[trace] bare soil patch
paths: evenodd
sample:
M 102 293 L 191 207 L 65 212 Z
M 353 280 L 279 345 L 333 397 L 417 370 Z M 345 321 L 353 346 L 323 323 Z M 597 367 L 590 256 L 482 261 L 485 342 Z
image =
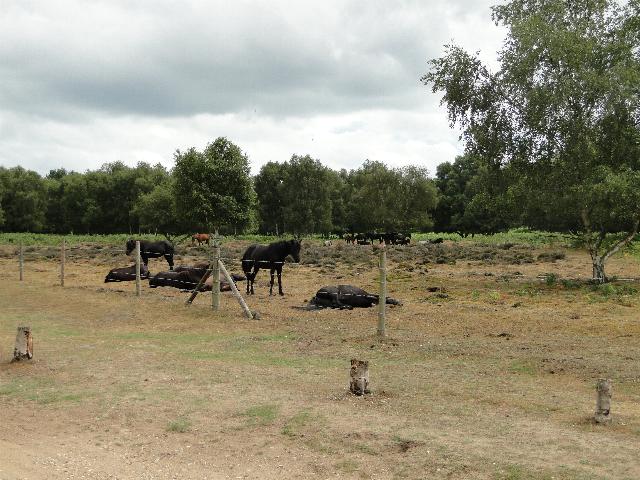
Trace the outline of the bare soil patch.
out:
M 376 291 L 375 247 L 336 245 L 328 248 L 314 242 L 304 248 L 300 265 L 284 265 L 284 297 L 268 297 L 268 272 L 260 272 L 249 305 L 262 314 L 259 322 L 244 319 L 233 297 L 224 293 L 221 312 L 211 312 L 209 295 L 200 295 L 192 306 L 184 307 L 185 294 L 174 290 L 144 288 L 142 298 L 135 298 L 133 283 L 102 284 L 107 271 L 130 261 L 114 247 L 81 246 L 67 255 L 65 289 L 57 286 L 58 264 L 33 252 L 25 266 L 25 281 L 20 284 L 14 250 L 4 246 L 0 266 L 0 405 L 0 479 L 132 478 L 317 478 L 614 479 L 640 479 L 640 320 L 637 282 L 619 282 L 600 290 L 583 283 L 591 268 L 584 252 L 537 249 L 522 245 L 495 247 L 470 244 L 416 245 L 389 249 L 388 294 L 405 302 L 388 310 L 388 338 L 376 338 L 376 310 L 303 312 L 290 307 L 303 305 L 322 285 L 349 283 Z M 614 380 L 613 425 L 603 427 L 592 424 L 596 381 L 601 376 Z M 372 395 L 357 397 L 348 394 L 350 358 L 369 359 Z M 9 364 L 18 325 L 30 325 L 34 334 L 34 361 Z M 640 265 L 631 256 L 614 258 L 607 273 L 627 278 L 640 277 Z M 237 272 L 244 242 L 224 246 L 230 270 Z M 206 249 L 184 247 L 176 263 L 192 263 L 207 256 Z M 151 272 L 166 268 L 165 261 L 151 259 Z

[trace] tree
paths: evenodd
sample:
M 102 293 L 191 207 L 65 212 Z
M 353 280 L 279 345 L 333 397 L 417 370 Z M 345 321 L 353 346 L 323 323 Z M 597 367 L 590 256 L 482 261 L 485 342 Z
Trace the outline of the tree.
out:
M 45 226 L 46 198 L 46 188 L 43 180 L 36 172 L 27 170 L 21 167 L 8 168 L 0 167 L 0 191 L 1 195 L 0 204 L 4 213 L 4 222 L 3 227 L 6 231 L 21 232 L 40 232 L 44 230 Z
M 284 175 L 281 187 L 283 221 L 288 231 L 295 233 L 329 233 L 332 227 L 331 180 L 330 170 L 308 155 L 303 156 L 293 155 L 291 159 L 284 164 Z
M 261 167 L 260 171 L 256 176 L 254 180 L 255 189 L 257 200 L 257 207 L 259 230 L 262 233 L 279 233 L 285 230 L 282 203 L 283 187 L 286 165 L 274 162 L 269 162 Z
M 592 259 L 594 281 L 606 282 L 605 261 L 634 238 L 640 221 L 640 193 L 637 187 L 640 168 L 639 101 L 640 68 L 639 49 L 640 44 L 639 0 L 631 0 L 622 6 L 612 0 L 513 0 L 492 9 L 494 22 L 508 27 L 507 38 L 498 56 L 500 67 L 493 73 L 474 55 L 454 45 L 447 46 L 445 55 L 430 62 L 431 70 L 421 79 L 436 92 L 443 92 L 450 122 L 461 127 L 468 152 L 477 154 L 498 168 L 508 168 L 518 180 L 508 191 L 523 222 L 529 225 L 540 224 L 544 219 L 563 218 L 563 223 L 551 222 L 556 229 L 570 230 L 577 227 L 582 232 Z
M 171 179 L 167 179 L 166 181 L 154 187 L 152 191 L 140 196 L 133 207 L 132 214 L 139 219 L 141 228 L 164 234 L 168 236 L 180 233 L 188 229 L 180 221 L 180 217 L 177 213 L 176 201 L 176 197 L 174 193 L 173 183 Z
M 433 225 L 431 215 L 437 203 L 437 191 L 426 169 L 415 167 L 406 167 L 402 169 L 393 169 L 378 161 L 366 161 L 361 168 L 350 172 L 347 180 L 351 188 L 348 215 L 348 222 L 352 230 L 363 232 L 375 230 L 389 231 L 400 230 L 410 231 L 415 230 L 426 231 Z
M 252 208 L 254 204 L 255 194 L 250 173 L 249 160 L 240 148 L 221 136 L 199 153 L 194 147 L 184 152 L 177 151 L 175 155 L 175 166 L 173 172 L 177 212 L 191 228 L 203 229 L 222 228 L 244 229 L 250 224 Z
M 464 237 L 478 233 L 491 234 L 509 227 L 508 209 L 506 205 L 507 201 L 503 171 L 493 167 L 493 175 L 489 165 L 477 155 L 471 154 L 465 154 L 456 158 L 453 164 L 448 162 L 438 165 L 435 182 L 440 195 L 435 213 L 435 223 L 434 227 L 436 231 L 457 233 Z

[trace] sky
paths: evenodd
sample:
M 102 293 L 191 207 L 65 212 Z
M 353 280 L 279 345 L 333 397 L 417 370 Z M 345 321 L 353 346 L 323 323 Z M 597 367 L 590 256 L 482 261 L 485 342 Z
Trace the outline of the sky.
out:
M 333 169 L 357 169 L 366 159 L 382 161 L 391 166 L 420 165 L 434 174 L 437 164 L 453 160 L 463 150 L 458 131 L 451 129 L 439 96 L 419 81 L 428 69 L 428 60 L 443 55 L 445 44 L 455 43 L 479 55 L 492 66 L 505 33 L 492 23 L 490 7 L 499 0 L 379 0 L 269 1 L 69 0 L 1 0 L 0 5 L 0 167 L 22 166 L 45 174 L 56 167 L 82 172 L 116 160 L 132 166 L 141 161 L 172 167 L 174 152 L 194 147 L 199 150 L 220 136 L 227 137 L 248 155 L 254 175 L 266 161 L 284 162 L 294 154 L 312 156 Z

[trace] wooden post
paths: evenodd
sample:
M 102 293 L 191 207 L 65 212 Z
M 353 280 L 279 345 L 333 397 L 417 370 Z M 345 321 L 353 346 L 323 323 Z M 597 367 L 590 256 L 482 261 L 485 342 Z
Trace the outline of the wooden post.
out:
M 202 285 L 204 284 L 211 274 L 212 270 L 212 266 L 210 263 L 205 273 L 200 280 L 196 286 L 193 290 L 189 298 L 186 300 L 185 305 L 188 305 L 192 303 L 195 298 L 198 294 Z
M 355 359 L 351 359 L 350 380 L 350 392 L 359 396 L 370 393 L 369 386 L 369 378 L 368 361 L 363 361 Z
M 141 266 L 140 264 L 141 262 L 140 241 L 138 239 L 136 242 L 136 296 L 141 296 Z
M 250 319 L 256 318 L 256 316 L 248 307 L 242 296 L 238 290 L 231 276 L 225 267 L 221 260 L 219 260 L 219 268 L 225 277 L 230 286 L 232 292 L 238 301 L 246 316 Z
M 60 284 L 63 288 L 64 286 L 65 267 L 66 247 L 66 241 L 63 237 L 61 249 L 61 254 L 60 275 Z
M 610 410 L 612 393 L 612 385 L 610 379 L 599 379 L 596 386 L 597 395 L 596 404 L 596 409 L 594 419 L 596 423 L 605 424 L 611 422 Z
M 220 248 L 218 242 L 218 231 L 216 230 L 213 242 L 213 258 L 211 263 L 212 271 L 212 309 L 217 312 L 220 308 L 220 270 L 219 266 L 220 256 Z
M 17 332 L 14 351 L 14 357 L 12 361 L 19 361 L 33 358 L 33 339 L 29 325 L 25 327 L 18 327 Z
M 24 244 L 20 243 L 19 256 L 19 280 L 23 282 L 24 272 L 24 250 L 23 245 Z
M 379 336 L 386 336 L 386 330 L 385 322 L 386 318 L 386 281 L 386 248 L 383 246 L 380 251 L 379 263 L 380 281 L 380 286 L 378 306 L 378 327 L 377 332 Z

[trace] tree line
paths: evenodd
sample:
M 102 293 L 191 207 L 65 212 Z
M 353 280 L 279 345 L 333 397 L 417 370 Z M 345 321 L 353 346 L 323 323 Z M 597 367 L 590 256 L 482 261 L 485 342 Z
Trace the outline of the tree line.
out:
M 175 152 L 173 169 L 142 162 L 132 168 L 121 162 L 108 163 L 96 170 L 80 173 L 57 168 L 44 176 L 21 167 L 8 168 L 0 167 L 0 230 L 13 232 L 74 233 L 92 234 L 149 232 L 172 235 L 218 228 L 223 233 L 301 234 L 382 231 L 424 232 L 433 230 L 466 234 L 493 232 L 508 226 L 486 203 L 487 192 L 482 188 L 485 172 L 479 162 L 468 156 L 459 157 L 453 164 L 445 163 L 439 166 L 434 179 L 425 168 L 414 166 L 392 168 L 379 161 L 366 161 L 357 169 L 335 171 L 310 156 L 293 155 L 287 162 L 268 162 L 252 178 L 248 158 L 238 146 L 224 138 L 218 138 L 202 151 L 194 149 Z

